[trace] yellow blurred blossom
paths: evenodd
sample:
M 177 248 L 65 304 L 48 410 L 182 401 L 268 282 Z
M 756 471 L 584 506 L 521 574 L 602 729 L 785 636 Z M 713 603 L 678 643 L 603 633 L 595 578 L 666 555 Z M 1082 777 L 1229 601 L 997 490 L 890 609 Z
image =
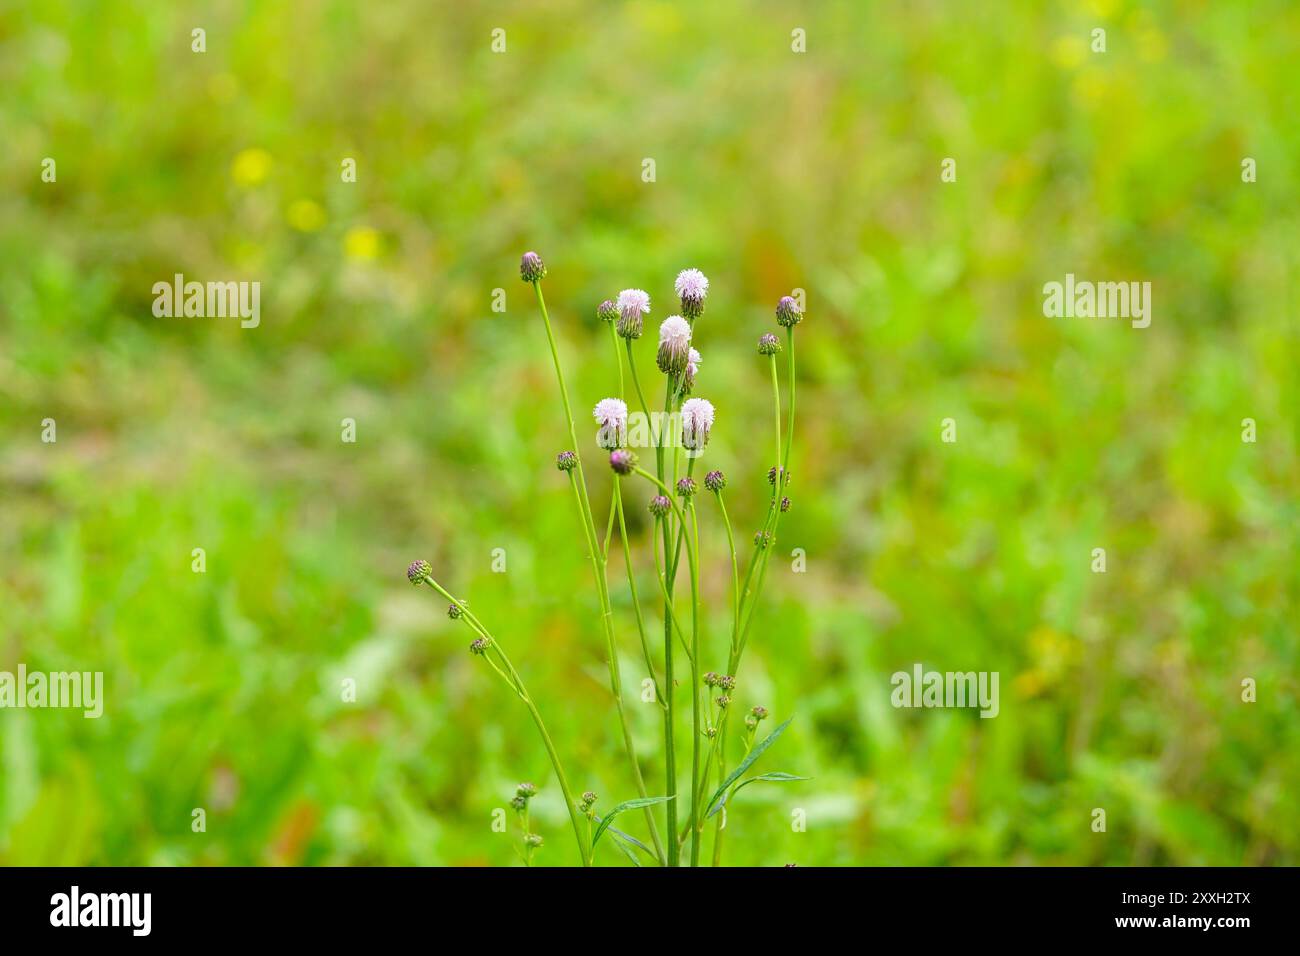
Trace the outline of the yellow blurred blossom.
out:
M 326 217 L 324 209 L 314 201 L 307 199 L 300 199 L 293 202 L 287 210 L 287 218 L 290 225 L 295 229 L 302 232 L 314 232 L 319 230 L 325 225 Z
M 380 252 L 381 240 L 380 233 L 371 227 L 363 226 L 355 226 L 347 231 L 344 240 L 345 255 L 350 259 L 359 260 L 372 260 L 378 257 Z
M 231 172 L 232 177 L 237 184 L 244 186 L 253 186 L 259 184 L 267 178 L 273 165 L 273 160 L 270 154 L 264 149 L 253 147 L 244 150 L 237 154 L 232 163 Z

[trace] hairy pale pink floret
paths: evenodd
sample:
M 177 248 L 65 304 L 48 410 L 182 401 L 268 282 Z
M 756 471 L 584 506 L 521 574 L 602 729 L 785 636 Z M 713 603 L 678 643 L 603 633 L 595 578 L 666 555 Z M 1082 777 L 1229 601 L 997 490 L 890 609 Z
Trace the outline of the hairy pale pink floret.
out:
M 628 411 L 626 403 L 619 399 L 610 397 L 600 400 L 593 409 L 593 415 L 597 424 L 603 427 L 626 430 Z
M 650 313 L 650 298 L 648 293 L 639 289 L 625 289 L 620 292 L 617 298 L 616 306 L 621 314 L 637 311 L 644 313 Z
M 679 273 L 675 281 L 675 291 L 679 297 L 701 300 L 708 294 L 709 280 L 699 269 L 692 268 L 683 270 Z
M 659 340 L 661 345 L 667 344 L 674 349 L 685 349 L 689 347 L 692 332 L 690 324 L 683 317 L 675 315 L 667 317 L 661 324 L 659 332 Z
M 692 398 L 685 401 L 681 407 L 681 414 L 684 432 L 689 436 L 707 437 L 714 423 L 715 413 L 712 403 L 702 398 Z
M 698 373 L 698 367 L 702 362 L 702 358 L 698 350 L 690 348 L 688 358 L 688 374 L 693 377 Z

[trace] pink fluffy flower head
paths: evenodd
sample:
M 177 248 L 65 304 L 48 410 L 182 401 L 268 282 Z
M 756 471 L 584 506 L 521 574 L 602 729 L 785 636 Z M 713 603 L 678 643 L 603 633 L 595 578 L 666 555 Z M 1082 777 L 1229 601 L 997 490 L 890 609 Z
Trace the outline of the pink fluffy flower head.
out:
M 666 374 L 675 376 L 681 374 L 685 371 L 689 358 L 692 331 L 689 322 L 681 316 L 669 316 L 660 326 L 657 358 L 658 368 Z
M 702 398 L 690 398 L 683 403 L 681 409 L 682 431 L 683 443 L 686 448 L 696 451 L 702 450 L 707 444 L 715 418 L 715 412 L 712 403 Z
M 597 403 L 593 410 L 593 416 L 599 428 L 596 441 L 600 447 L 606 449 L 618 448 L 625 444 L 628 414 L 628 408 L 624 401 L 613 397 L 603 399 Z
M 637 289 L 625 289 L 620 292 L 615 303 L 619 313 L 616 330 L 621 337 L 631 340 L 641 337 L 643 324 L 642 315 L 650 312 L 650 297 L 645 291 Z
M 693 320 L 703 313 L 704 307 L 704 301 L 708 293 L 709 281 L 705 275 L 698 269 L 690 268 L 681 271 L 675 279 L 675 290 L 681 301 L 683 315 Z
M 691 348 L 689 351 L 688 359 L 683 379 L 683 385 L 682 390 L 684 394 L 688 394 L 692 391 L 702 358 L 698 350 Z

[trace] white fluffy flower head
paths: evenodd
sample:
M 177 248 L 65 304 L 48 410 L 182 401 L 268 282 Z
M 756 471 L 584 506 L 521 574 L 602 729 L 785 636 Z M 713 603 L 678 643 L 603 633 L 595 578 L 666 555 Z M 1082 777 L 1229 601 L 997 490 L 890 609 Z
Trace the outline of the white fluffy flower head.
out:
M 681 316 L 674 315 L 667 318 L 661 323 L 659 334 L 659 341 L 661 345 L 666 345 L 675 350 L 680 349 L 684 351 L 689 349 L 692 331 L 690 324 Z
M 616 305 L 620 313 L 626 315 L 631 312 L 650 313 L 650 298 L 648 293 L 639 289 L 625 289 L 620 292 L 617 298 Z
M 677 276 L 675 282 L 675 291 L 679 297 L 702 299 L 708 294 L 709 280 L 699 269 L 692 268 L 683 270 Z
M 701 398 L 692 398 L 685 401 L 681 407 L 683 442 L 687 448 L 698 450 L 703 448 L 707 443 L 715 418 L 714 406 L 708 400 Z
M 597 443 L 601 448 L 610 449 L 621 447 L 625 439 L 627 428 L 628 409 L 626 403 L 619 399 L 610 397 L 600 400 L 593 409 L 593 416 L 598 426 Z

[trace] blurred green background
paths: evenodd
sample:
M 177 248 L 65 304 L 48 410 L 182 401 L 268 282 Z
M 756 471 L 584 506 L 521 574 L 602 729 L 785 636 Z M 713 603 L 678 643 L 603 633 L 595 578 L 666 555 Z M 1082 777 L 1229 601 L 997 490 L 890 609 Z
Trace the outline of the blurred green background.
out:
M 0 2 L 0 670 L 104 670 L 106 713 L 0 710 L 0 862 L 10 864 L 516 864 L 517 836 L 490 829 L 520 779 L 538 782 L 539 865 L 576 862 L 558 789 L 525 711 L 466 650 L 472 635 L 402 574 L 420 556 L 499 633 L 538 700 L 577 788 L 598 790 L 604 807 L 633 795 L 607 690 L 596 600 L 568 488 L 552 457 L 568 444 L 537 308 L 517 274 L 519 253 L 537 248 L 551 269 L 545 286 L 579 412 L 616 388 L 597 302 L 630 285 L 652 293 L 650 327 L 674 311 L 673 275 L 695 265 L 713 281 L 695 341 L 705 358 L 697 390 L 719 409 L 706 464 L 726 470 L 736 534 L 747 543 L 766 503 L 771 384 L 753 346 L 781 293 L 806 289 L 793 497 L 736 698 L 796 721 L 759 767 L 813 778 L 745 789 L 729 817 L 730 864 L 1291 864 L 1300 863 L 1298 649 L 1297 186 L 1300 20 L 1292 3 L 749 3 L 85 2 Z M 1154 323 L 1042 317 L 1042 286 L 1067 274 L 1153 283 Z M 889 674 L 924 667 L 1001 673 L 1001 714 L 891 708 Z M 262 323 L 152 316 L 153 282 L 261 280 Z M 715 510 L 704 506 L 707 668 L 723 668 L 729 570 Z M 644 677 L 618 560 L 611 575 L 627 684 Z M 662 791 L 657 711 L 630 700 L 652 793 Z M 643 595 L 653 592 L 642 487 L 628 494 Z M 593 493 L 602 521 L 609 480 L 588 446 Z M 642 378 L 657 380 L 650 337 L 639 343 Z M 1107 548 L 1107 574 L 1089 572 L 1092 548 Z M 1089 51 L 1093 28 L 1107 29 L 1107 53 Z M 807 573 L 791 573 L 792 548 L 807 550 Z M 957 159 L 957 182 L 940 183 L 943 158 Z M 958 442 L 940 442 L 942 419 L 957 420 Z M 1092 833 L 1092 807 L 1107 810 L 1107 833 Z M 57 183 L 41 182 L 42 158 L 57 160 Z M 1258 182 L 1242 183 L 1242 158 L 1257 160 Z M 1244 677 L 1258 681 L 1258 702 L 1241 702 Z M 41 443 L 44 418 L 57 420 L 57 444 Z M 357 183 L 340 181 L 343 158 L 356 159 Z M 208 811 L 206 833 L 190 831 L 194 807 Z M 341 419 L 356 419 L 356 443 L 341 442 Z M 492 549 L 506 549 L 507 573 L 491 572 Z M 1242 418 L 1257 422 L 1258 442 L 1242 443 Z

